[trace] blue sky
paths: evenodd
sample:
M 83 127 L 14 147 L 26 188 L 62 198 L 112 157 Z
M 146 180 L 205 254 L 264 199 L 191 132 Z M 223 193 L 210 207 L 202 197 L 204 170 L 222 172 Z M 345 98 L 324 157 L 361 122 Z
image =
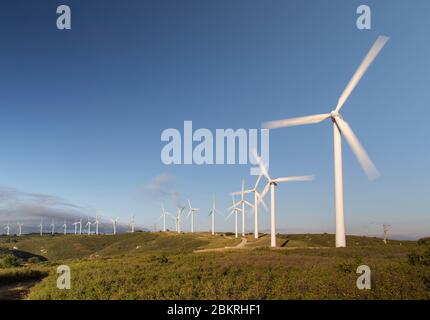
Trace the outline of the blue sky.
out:
M 125 222 L 133 212 L 141 225 L 152 226 L 160 213 L 160 201 L 171 211 L 176 201 L 171 197 L 157 197 L 149 192 L 158 176 L 164 177 L 161 189 L 178 193 L 182 202 L 189 198 L 203 210 L 197 224 L 201 230 L 209 230 L 208 213 L 214 193 L 220 209 L 230 205 L 229 192 L 239 190 L 242 177 L 250 186 L 256 179 L 249 175 L 249 166 L 166 166 L 160 161 L 161 132 L 168 127 L 181 129 L 185 120 L 192 120 L 195 128 L 221 129 L 226 128 L 259 128 L 263 121 L 327 112 L 333 109 L 341 92 L 378 35 L 383 34 L 391 38 L 342 109 L 344 116 L 360 139 L 381 173 L 380 180 L 369 182 L 348 146 L 344 143 L 344 178 L 347 233 L 382 234 L 382 223 L 390 223 L 393 234 L 408 236 L 428 235 L 430 229 L 429 164 L 430 47 L 428 40 L 430 2 L 417 0 L 407 4 L 402 1 L 365 1 L 372 8 L 372 31 L 361 31 L 356 28 L 356 9 L 363 1 L 250 1 L 240 0 L 196 1 L 73 1 L 2 1 L 0 8 L 0 37 L 2 44 L 0 55 L 0 141 L 2 148 L 0 155 L 1 187 L 6 190 L 55 196 L 82 207 L 86 213 L 98 210 L 105 216 L 117 216 Z M 316 181 L 280 186 L 277 191 L 278 227 L 289 232 L 334 231 L 332 128 L 330 122 L 317 125 L 270 131 L 270 169 L 273 176 L 315 174 Z M 72 8 L 72 31 L 56 30 L 56 6 L 67 3 Z M 12 206 L 27 200 L 15 196 L 11 202 L 7 192 L 3 192 L 1 208 L 4 221 L 14 219 Z M 220 227 L 225 230 L 231 229 L 231 223 L 219 218 Z M 262 226 L 268 226 L 268 216 L 262 213 Z

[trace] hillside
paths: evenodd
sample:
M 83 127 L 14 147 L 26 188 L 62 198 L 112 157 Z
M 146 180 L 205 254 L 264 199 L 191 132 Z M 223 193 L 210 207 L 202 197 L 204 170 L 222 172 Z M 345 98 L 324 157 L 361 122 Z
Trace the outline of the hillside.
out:
M 212 236 L 206 233 L 191 234 L 161 233 L 136 233 L 113 236 L 65 236 L 43 237 L 31 236 L 19 238 L 15 243 L 6 243 L 0 239 L 0 249 L 9 250 L 15 245 L 13 252 L 38 255 L 48 260 L 25 268 L 38 268 L 50 274 L 30 290 L 29 299 L 412 299 L 430 299 L 430 267 L 421 263 L 410 263 L 411 252 L 425 252 L 428 244 L 419 245 L 412 241 L 390 241 L 385 246 L 381 239 L 353 236 L 347 238 L 348 248 L 340 249 L 333 248 L 334 234 L 279 235 L 278 242 L 285 247 L 274 249 L 268 248 L 269 236 L 262 234 L 257 241 L 249 234 L 244 248 L 231 248 L 210 252 L 199 252 L 195 250 L 231 247 L 238 245 L 242 241 L 229 234 Z M 63 291 L 56 289 L 56 266 L 59 262 L 69 265 L 72 271 L 72 289 Z M 356 288 L 356 268 L 363 263 L 372 269 L 372 290 L 361 291 Z

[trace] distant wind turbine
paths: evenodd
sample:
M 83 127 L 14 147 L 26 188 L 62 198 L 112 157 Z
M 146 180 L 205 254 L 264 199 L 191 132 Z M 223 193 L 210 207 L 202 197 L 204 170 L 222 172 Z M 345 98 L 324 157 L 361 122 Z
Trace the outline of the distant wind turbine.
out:
M 110 219 L 112 223 L 113 227 L 113 233 L 115 236 L 117 231 L 116 230 L 118 219 L 118 218 L 114 219 Z
M 17 223 L 18 229 L 18 236 L 21 236 L 22 234 L 22 228 L 23 224 L 19 222 Z
M 86 225 L 87 227 L 87 234 L 90 235 L 91 235 L 91 227 L 92 223 L 89 219 L 89 217 Z
M 63 226 L 64 230 L 64 235 L 68 234 L 67 233 L 67 224 L 65 219 Z
M 131 228 L 130 232 L 133 233 L 134 233 L 135 221 L 134 222 L 135 218 L 135 214 L 134 216 L 133 214 L 130 222 L 130 230 Z
M 261 195 L 258 191 L 258 189 L 257 189 L 263 175 L 259 175 L 257 179 L 256 183 L 253 189 L 245 190 L 239 191 L 241 192 L 235 192 L 231 194 L 235 195 L 239 195 L 243 194 L 254 193 L 254 206 L 253 204 L 254 212 L 254 239 L 258 239 L 259 230 L 258 225 L 259 220 L 258 217 L 258 207 L 260 203 L 263 205 L 266 210 L 267 210 L 267 208 L 264 201 L 261 197 Z
M 188 217 L 191 217 L 191 233 L 194 233 L 194 214 L 198 212 L 201 209 L 197 208 L 193 208 L 189 199 L 188 200 L 189 208 Z
M 99 218 L 96 214 L 95 227 L 95 231 L 96 235 L 99 235 L 99 225 L 100 223 Z
M 72 224 L 74 227 L 74 234 L 77 235 L 77 227 L 79 223 L 80 222 L 76 221 Z
M 239 202 L 242 206 L 242 211 L 241 209 L 242 217 L 242 235 L 244 238 L 245 234 L 245 227 L 246 221 L 245 216 L 246 212 L 245 209 L 245 205 L 247 205 L 251 207 L 252 209 L 253 205 L 252 204 L 245 200 L 245 199 L 244 180 L 242 180 L 242 186 L 241 191 L 237 192 L 234 193 L 242 195 L 241 196 L 241 200 L 240 198 Z
M 211 231 L 212 235 L 215 235 L 215 214 L 219 212 L 218 211 L 215 206 L 215 199 L 213 199 L 213 204 L 209 214 L 210 217 L 211 215 Z
M 236 203 L 233 195 L 232 194 L 232 199 L 233 205 L 226 210 L 230 212 L 228 216 L 227 215 L 226 220 L 232 215 L 234 214 L 235 218 L 235 238 L 238 238 L 238 213 L 242 212 L 240 211 L 242 210 L 236 207 L 240 204 L 240 202 Z
M 43 236 L 43 219 L 41 219 L 41 221 L 39 225 L 40 229 L 40 236 Z
M 6 226 L 4 228 L 6 231 L 6 235 L 9 236 L 10 234 L 10 228 L 9 221 Z
M 55 225 L 53 220 L 52 219 L 51 226 L 51 234 L 54 235 L 55 231 Z
M 261 198 L 263 200 L 270 188 L 271 204 L 270 202 L 271 220 L 271 247 L 276 247 L 276 227 L 275 204 L 275 187 L 280 183 L 288 182 L 305 181 L 313 180 L 313 176 L 302 176 L 284 177 L 272 179 L 269 175 L 268 171 L 262 161 L 259 157 L 255 151 L 254 156 L 257 160 L 260 167 L 261 173 L 267 178 L 267 183 L 263 190 L 261 194 Z

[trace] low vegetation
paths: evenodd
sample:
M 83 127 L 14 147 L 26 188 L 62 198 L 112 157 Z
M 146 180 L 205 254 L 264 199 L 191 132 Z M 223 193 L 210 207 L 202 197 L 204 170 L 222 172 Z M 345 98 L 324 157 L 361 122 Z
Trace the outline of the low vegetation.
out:
M 247 236 L 247 245 L 241 249 L 227 249 L 215 252 L 196 252 L 201 249 L 233 247 L 242 241 L 229 234 L 219 234 L 213 237 L 209 234 L 136 233 L 113 236 L 85 236 L 23 237 L 15 243 L 0 243 L 0 249 L 9 254 L 12 245 L 34 257 L 40 256 L 49 262 L 28 258 L 22 261 L 21 267 L 9 267 L 0 271 L 10 274 L 6 278 L 13 279 L 14 272 L 18 272 L 17 279 L 32 271 L 40 271 L 39 277 L 47 276 L 30 290 L 28 299 L 430 299 L 430 267 L 426 260 L 430 255 L 429 247 L 425 241 L 389 241 L 386 246 L 381 239 L 353 236 L 347 238 L 348 248 L 334 249 L 334 236 L 330 234 L 280 235 L 278 241 L 284 248 L 268 249 L 269 237 L 262 234 L 257 241 L 251 235 Z M 59 290 L 56 286 L 56 268 L 57 264 L 68 264 L 72 273 L 72 290 Z M 369 265 L 372 272 L 372 290 L 358 290 L 356 286 L 358 265 Z

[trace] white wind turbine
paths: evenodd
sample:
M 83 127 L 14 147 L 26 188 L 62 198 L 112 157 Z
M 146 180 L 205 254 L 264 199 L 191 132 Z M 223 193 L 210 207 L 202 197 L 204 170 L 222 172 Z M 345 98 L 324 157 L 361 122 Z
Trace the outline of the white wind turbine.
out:
M 132 215 L 132 217 L 130 223 L 130 232 L 133 233 L 134 233 L 134 228 L 135 224 L 134 219 L 135 221 L 135 215 Z
M 265 177 L 268 181 L 261 194 L 261 198 L 263 200 L 270 188 L 271 203 L 270 201 L 271 221 L 271 247 L 276 247 L 276 225 L 275 202 L 275 187 L 280 183 L 289 182 L 306 181 L 313 180 L 313 176 L 300 176 L 284 177 L 272 179 L 269 175 L 267 169 L 258 155 L 254 151 L 254 156 L 259 164 L 261 172 Z
M 241 198 L 238 203 L 242 205 L 241 214 L 242 212 L 242 235 L 244 238 L 245 234 L 245 216 L 246 212 L 245 209 L 245 205 L 247 205 L 251 207 L 252 209 L 253 205 L 252 204 L 245 200 L 245 193 L 244 184 L 244 180 L 242 180 L 242 186 L 241 191 L 237 192 L 233 192 L 236 194 L 240 194 L 241 196 Z
M 177 207 L 177 214 L 175 218 L 176 222 L 176 229 L 179 234 L 181 231 L 180 227 L 181 221 L 181 215 L 185 208 L 186 207 Z
M 194 233 L 194 214 L 198 212 L 201 209 L 197 208 L 193 208 L 189 199 L 188 198 L 189 210 L 187 217 L 190 217 L 191 215 L 191 233 Z
M 226 210 L 226 211 L 230 211 L 229 215 L 226 217 L 226 221 L 231 215 L 235 214 L 235 238 L 238 238 L 238 213 L 242 212 L 240 211 L 242 210 L 236 207 L 240 204 L 240 202 L 236 203 L 233 195 L 232 194 L 232 199 L 233 205 Z
M 67 224 L 65 219 L 63 226 L 64 230 L 63 231 L 65 236 L 67 233 Z
M 100 223 L 99 218 L 96 214 L 95 227 L 95 231 L 96 235 L 99 235 L 99 227 Z
M 79 223 L 80 222 L 76 221 L 72 224 L 74 227 L 74 233 L 76 236 L 77 232 L 77 227 Z
M 54 235 L 55 231 L 55 225 L 53 220 L 52 219 L 51 226 L 51 234 Z
M 9 236 L 10 234 L 10 228 L 9 221 L 6 226 L 4 228 L 6 231 L 6 235 Z
M 260 194 L 257 189 L 263 175 L 259 175 L 257 179 L 256 183 L 253 189 L 245 190 L 244 191 L 242 187 L 242 191 L 231 193 L 234 195 L 241 195 L 243 192 L 242 199 L 244 194 L 253 193 L 254 193 L 254 206 L 253 204 L 254 212 L 254 235 L 255 239 L 258 239 L 258 221 L 259 223 L 258 214 L 258 206 L 260 202 L 265 208 L 267 211 L 267 208 Z
M 82 235 L 82 218 L 78 221 L 79 227 L 79 235 Z
M 43 236 L 43 219 L 41 219 L 41 221 L 39 225 L 40 231 L 40 236 Z
M 211 231 L 212 235 L 215 235 L 215 214 L 220 212 L 216 209 L 215 204 L 215 199 L 213 199 L 213 205 L 211 209 L 209 214 L 211 217 Z
M 17 223 L 18 229 L 18 236 L 21 236 L 22 234 L 22 228 L 23 224 L 19 222 Z
M 341 138 L 342 134 L 350 146 L 369 179 L 373 179 L 379 176 L 378 171 L 368 156 L 366 152 L 346 121 L 343 118 L 339 112 L 354 89 L 371 64 L 389 39 L 387 36 L 379 36 L 374 44 L 360 65 L 341 95 L 334 110 L 328 113 L 269 122 L 263 124 L 263 128 L 278 128 L 319 123 L 330 118 L 333 124 L 334 154 L 335 201 L 336 215 L 336 247 L 346 247 L 346 241 L 344 216 L 343 193 L 342 151 Z
M 116 230 L 118 219 L 118 218 L 114 219 L 110 219 L 112 223 L 113 227 L 113 234 L 116 235 Z
M 92 223 L 89 219 L 88 217 L 88 220 L 86 224 L 87 228 L 87 234 L 90 235 L 91 233 L 91 227 Z
M 165 210 L 163 205 L 161 206 L 162 208 L 162 213 L 160 217 L 159 216 L 158 220 L 162 218 L 163 220 L 163 232 L 166 232 L 166 215 L 171 215 L 166 211 Z

